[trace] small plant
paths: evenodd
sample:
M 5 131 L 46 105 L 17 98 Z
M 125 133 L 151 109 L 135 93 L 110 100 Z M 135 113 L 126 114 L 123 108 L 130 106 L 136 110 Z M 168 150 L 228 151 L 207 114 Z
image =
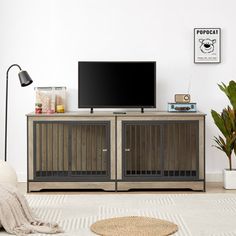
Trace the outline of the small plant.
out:
M 229 163 L 229 169 L 232 170 L 232 152 L 236 153 L 236 84 L 234 81 L 230 81 L 228 86 L 227 87 L 224 83 L 220 84 L 222 85 L 218 84 L 219 88 L 226 94 L 233 108 L 228 107 L 224 109 L 223 110 L 220 114 L 215 111 L 216 110 L 211 110 L 211 114 L 213 118 L 216 125 L 223 135 L 225 137 L 219 136 L 214 138 L 215 143 L 216 143 L 215 147 L 224 152 L 227 156 Z
M 227 109 L 223 109 L 222 113 L 220 114 L 213 110 L 211 112 L 213 118 L 216 125 L 224 136 L 224 138 L 220 136 L 216 137 L 215 135 L 214 140 L 216 143 L 215 147 L 222 151 L 227 155 L 229 162 L 229 169 L 232 170 L 232 160 L 231 155 L 232 157 L 232 151 L 235 150 L 235 142 L 236 138 L 235 127 L 233 124 L 235 120 L 235 114 L 233 110 L 229 107 Z

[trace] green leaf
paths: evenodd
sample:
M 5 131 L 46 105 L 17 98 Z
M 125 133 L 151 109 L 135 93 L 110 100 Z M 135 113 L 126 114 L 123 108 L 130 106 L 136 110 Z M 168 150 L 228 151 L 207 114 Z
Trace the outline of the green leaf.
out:
M 233 148 L 234 151 L 235 156 L 236 154 L 236 145 L 234 143 L 234 150 Z
M 218 84 L 219 88 L 228 96 L 229 96 L 227 87 L 222 81 L 222 85 Z
M 230 136 L 232 133 L 232 128 L 233 130 L 232 126 L 233 126 L 230 119 L 229 111 L 227 109 L 223 109 L 221 116 L 224 122 L 224 125 L 227 131 L 228 136 Z
M 223 138 L 219 136 L 220 143 L 224 146 L 226 146 L 226 144 Z
M 234 82 L 233 80 L 229 82 L 229 85 L 227 89 L 228 93 L 228 95 L 227 95 L 230 101 L 231 105 L 232 105 L 234 110 L 236 110 L 236 85 L 235 80 Z
M 215 145 L 214 145 L 211 146 L 215 147 L 223 152 L 225 151 L 220 147 Z
M 213 118 L 216 125 L 224 136 L 226 137 L 228 134 L 227 130 L 225 126 L 224 121 L 220 114 L 219 115 L 216 111 L 212 110 L 211 109 L 211 114 Z
M 228 113 L 230 120 L 233 132 L 234 130 L 235 132 L 236 122 L 235 115 L 235 111 L 228 106 Z

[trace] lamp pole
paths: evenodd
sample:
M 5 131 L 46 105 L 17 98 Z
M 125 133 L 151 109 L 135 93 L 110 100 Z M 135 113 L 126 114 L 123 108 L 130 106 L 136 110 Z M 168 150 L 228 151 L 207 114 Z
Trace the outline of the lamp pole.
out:
M 26 71 L 22 71 L 21 67 L 17 64 L 13 64 L 7 69 L 6 76 L 6 97 L 5 114 L 5 147 L 4 156 L 4 160 L 7 161 L 7 126 L 8 108 L 8 76 L 9 72 L 12 67 L 18 67 L 20 71 L 18 75 L 20 80 L 21 86 L 26 86 L 32 83 L 33 82 L 32 80 Z

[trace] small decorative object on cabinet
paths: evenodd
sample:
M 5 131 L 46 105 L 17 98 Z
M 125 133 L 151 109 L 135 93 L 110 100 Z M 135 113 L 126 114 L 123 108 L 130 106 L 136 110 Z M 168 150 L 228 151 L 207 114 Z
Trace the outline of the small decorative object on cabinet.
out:
M 197 108 L 196 103 L 168 103 L 168 111 L 171 112 L 197 112 Z
M 227 189 L 236 189 L 236 169 L 232 169 L 232 153 L 233 151 L 236 155 L 236 126 L 235 128 L 236 120 L 236 85 L 235 81 L 230 81 L 228 86 L 227 86 L 223 83 L 220 85 L 218 85 L 221 90 L 226 94 L 233 108 L 228 107 L 224 109 L 223 110 L 220 114 L 218 113 L 214 110 L 211 111 L 212 116 L 216 125 L 223 135 L 224 137 L 218 136 L 220 137 L 213 137 L 216 139 L 214 139 L 216 143 L 215 147 L 224 152 L 226 155 L 228 159 L 229 163 L 229 169 L 227 169 L 223 170 L 224 188 Z
M 190 103 L 190 94 L 175 94 L 175 103 Z
M 146 113 L 130 112 L 123 114 L 114 114 L 110 112 L 97 112 L 93 114 L 86 112 L 69 112 L 49 115 L 31 113 L 27 115 L 28 129 L 28 191 L 38 191 L 42 189 L 102 189 L 112 191 L 121 191 L 135 189 L 166 188 L 170 189 L 181 188 L 205 191 L 205 115 L 199 112 L 191 113 L 147 112 Z
M 64 113 L 65 112 L 66 100 L 66 87 L 35 87 L 36 95 L 35 109 L 35 113 L 46 113 L 51 114 L 56 112 L 60 113 Z

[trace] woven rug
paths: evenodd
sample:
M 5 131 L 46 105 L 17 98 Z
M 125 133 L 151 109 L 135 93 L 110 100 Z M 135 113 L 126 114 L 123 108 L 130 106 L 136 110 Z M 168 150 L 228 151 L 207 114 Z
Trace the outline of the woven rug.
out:
M 133 236 L 165 236 L 170 235 L 174 233 L 178 230 L 178 226 L 175 224 L 171 222 L 154 218 L 148 217 L 128 216 L 130 217 L 120 217 L 107 219 L 98 221 L 95 223 L 91 225 L 90 229 L 95 233 L 99 235 L 106 236 L 128 236 L 126 235 Z
M 209 193 L 169 194 L 151 193 L 153 194 L 133 193 L 128 194 L 120 193 L 101 193 L 83 194 L 78 194 L 74 193 L 69 195 L 55 194 L 27 194 L 26 197 L 31 208 L 38 217 L 46 220 L 56 222 L 64 229 L 65 233 L 59 235 L 62 236 L 97 236 L 90 230 L 90 226 L 97 221 L 116 217 L 135 216 L 139 216 L 155 218 L 165 220 L 172 222 L 178 226 L 178 231 L 172 236 L 236 236 L 236 193 L 223 193 L 215 194 Z M 10 236 L 5 231 L 0 230 L 0 236 Z M 37 236 L 48 236 L 50 235 L 37 234 Z

